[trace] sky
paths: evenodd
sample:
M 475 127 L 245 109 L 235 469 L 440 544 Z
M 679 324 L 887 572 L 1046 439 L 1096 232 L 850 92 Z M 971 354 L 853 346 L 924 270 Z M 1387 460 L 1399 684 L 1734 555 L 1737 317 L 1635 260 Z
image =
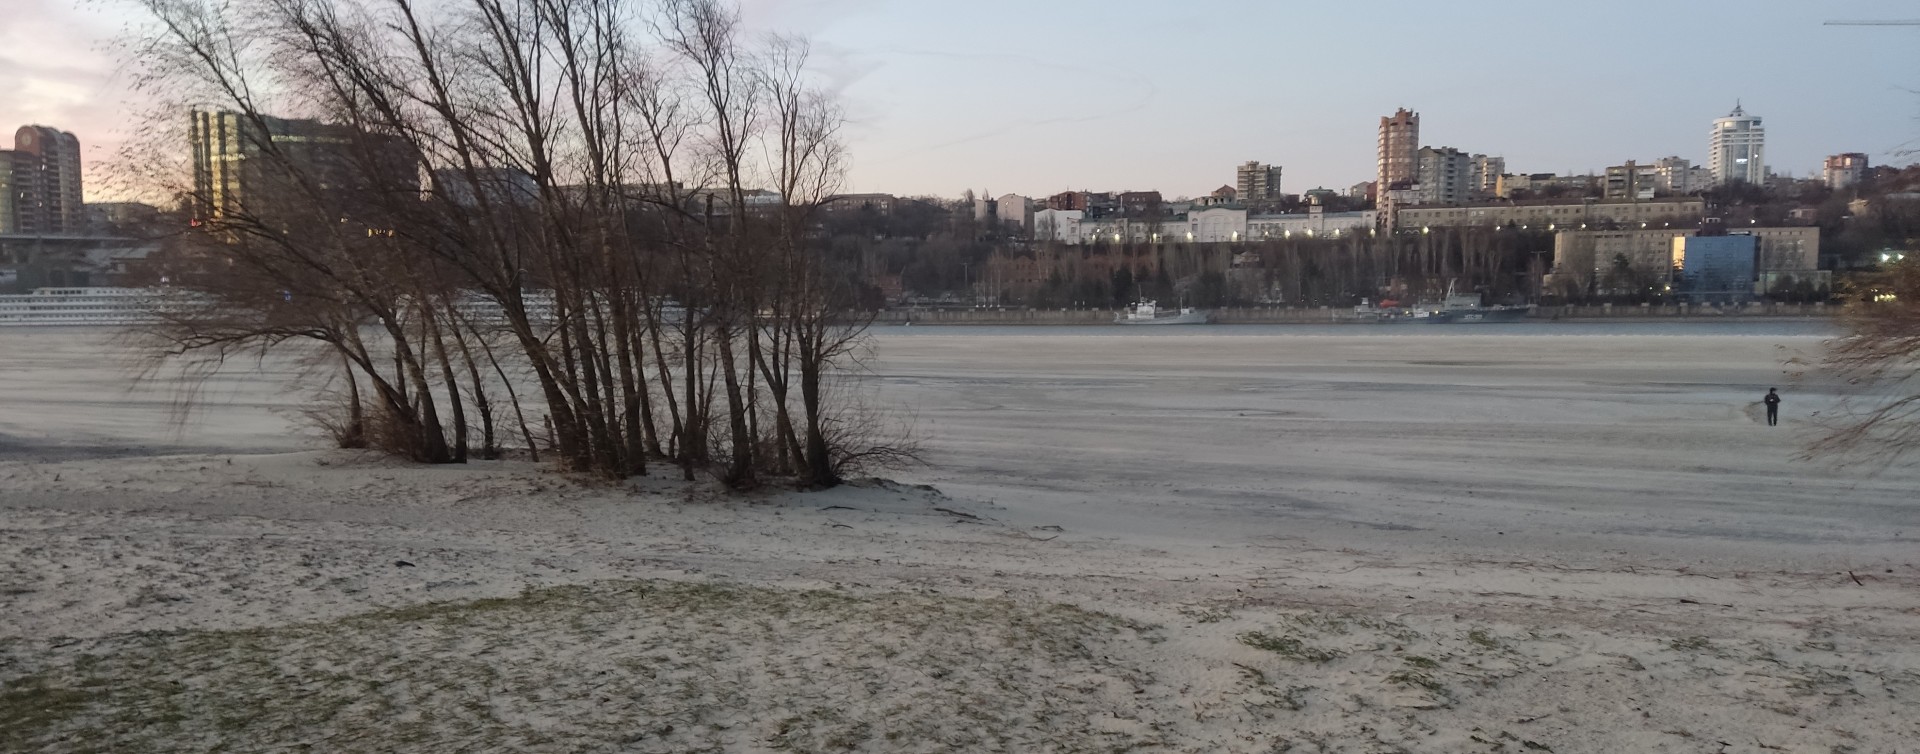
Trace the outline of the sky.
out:
M 1826 154 L 1863 151 L 1876 163 L 1909 163 L 1920 146 L 1920 27 L 1833 27 L 1823 20 L 1920 18 L 1912 0 L 1678 0 L 1418 2 L 1411 1 L 1145 0 L 739 0 L 748 23 L 756 30 L 802 34 L 813 39 L 816 66 L 848 108 L 849 191 L 955 196 L 966 190 L 1041 196 L 1066 190 L 1159 190 L 1169 196 L 1202 195 L 1233 181 L 1235 165 L 1251 160 L 1282 165 L 1285 191 L 1347 187 L 1373 176 L 1378 119 L 1402 106 L 1422 113 L 1422 143 L 1505 157 L 1510 172 L 1582 173 L 1675 154 L 1705 164 L 1710 123 L 1739 104 L 1765 119 L 1767 163 L 1779 173 L 1814 175 Z M 110 6 L 85 0 L 4 0 L 0 32 L 0 134 L 29 122 L 60 127 L 81 137 L 92 181 L 130 130 L 131 95 L 113 40 L 125 22 Z

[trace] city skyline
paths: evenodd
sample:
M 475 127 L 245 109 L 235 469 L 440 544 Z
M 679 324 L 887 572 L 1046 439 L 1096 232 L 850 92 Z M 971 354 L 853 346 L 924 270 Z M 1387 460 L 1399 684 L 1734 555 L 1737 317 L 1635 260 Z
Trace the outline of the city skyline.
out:
M 1504 157 L 1509 172 L 1600 173 L 1608 166 L 1675 155 L 1706 164 L 1709 126 L 1738 104 L 1767 120 L 1767 164 L 1784 175 L 1817 176 L 1827 155 L 1861 151 L 1876 164 L 1908 164 L 1904 151 L 1920 143 L 1920 100 L 1909 72 L 1920 68 L 1920 29 L 1820 26 L 1826 18 L 1901 17 L 1901 4 L 1865 1 L 1827 9 L 1791 3 L 1701 3 L 1675 7 L 1632 1 L 1589 11 L 1487 2 L 1468 14 L 1398 3 L 1365 12 L 1329 7 L 1286 9 L 1226 2 L 1164 24 L 1165 7 L 1142 3 L 1057 8 L 995 2 L 943 7 L 864 0 L 746 0 L 742 11 L 751 27 L 811 36 L 818 68 L 846 102 L 851 163 L 845 191 L 955 196 L 965 189 L 1039 196 L 1070 189 L 1149 189 L 1198 197 L 1234 180 L 1234 168 L 1251 160 L 1282 167 L 1291 194 L 1322 185 L 1337 190 L 1374 177 L 1378 118 L 1404 106 L 1422 114 L 1421 144 Z M 39 123 L 76 133 L 87 147 L 89 200 L 123 199 L 97 177 L 131 129 L 126 76 L 109 50 L 117 21 L 59 0 L 27 0 L 0 35 L 0 85 L 17 94 L 0 102 L 0 128 Z M 1373 36 L 1416 39 L 1404 55 L 1383 55 Z M 1669 42 L 1647 29 L 1678 30 Z

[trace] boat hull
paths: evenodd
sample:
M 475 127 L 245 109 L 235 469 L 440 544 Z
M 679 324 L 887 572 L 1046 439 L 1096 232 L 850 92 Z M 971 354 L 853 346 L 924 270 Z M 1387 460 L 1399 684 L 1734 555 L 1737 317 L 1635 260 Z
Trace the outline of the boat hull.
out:
M 1510 323 L 1523 321 L 1531 313 L 1529 308 L 1498 308 L 1498 309 L 1452 310 L 1435 312 L 1420 321 L 1432 324 L 1467 324 Z
M 1130 319 L 1124 314 L 1115 319 L 1116 324 L 1127 325 L 1190 325 L 1209 324 L 1211 320 L 1211 313 L 1204 311 L 1191 312 L 1168 316 L 1159 316 L 1149 319 Z

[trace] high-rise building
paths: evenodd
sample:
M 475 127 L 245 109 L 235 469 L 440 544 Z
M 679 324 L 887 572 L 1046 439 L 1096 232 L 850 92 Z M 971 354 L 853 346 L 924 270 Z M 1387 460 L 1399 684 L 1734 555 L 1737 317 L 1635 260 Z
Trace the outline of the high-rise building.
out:
M 1378 198 L 1378 219 L 1390 227 L 1395 226 L 1396 210 L 1401 198 L 1409 196 L 1412 185 L 1417 179 L 1419 164 L 1419 114 L 1401 107 L 1394 115 L 1381 118 L 1378 137 L 1378 164 L 1376 194 Z
M 1393 116 L 1381 117 L 1378 140 L 1378 183 L 1383 191 L 1397 182 L 1403 183 L 1417 180 L 1420 119 L 1418 113 L 1401 108 Z
M 1714 183 L 1719 186 L 1736 180 L 1756 185 L 1764 185 L 1766 178 L 1764 159 L 1764 131 L 1760 117 L 1746 114 L 1737 104 L 1735 109 L 1726 117 L 1715 120 L 1710 139 L 1710 167 Z
M 1828 187 L 1835 190 L 1840 190 L 1852 187 L 1860 183 L 1869 167 L 1868 156 L 1862 153 L 1844 153 L 1826 157 L 1824 168 L 1824 178 Z
M 1468 201 L 1472 192 L 1473 156 L 1453 147 L 1421 147 L 1417 153 L 1418 168 L 1415 179 L 1418 186 L 1418 204 L 1461 204 Z
M 73 134 L 45 126 L 29 125 L 16 130 L 14 150 L 0 150 L 0 233 L 43 235 L 79 235 L 86 231 L 87 222 L 82 191 L 80 144 Z
M 1503 157 L 1476 154 L 1471 157 L 1472 162 L 1469 183 L 1470 191 L 1474 199 L 1484 199 L 1493 197 L 1497 192 L 1500 176 L 1505 173 L 1505 163 Z
M 1237 168 L 1236 197 L 1239 201 L 1254 203 L 1280 200 L 1281 196 L 1282 167 L 1277 165 L 1269 165 L 1254 161 L 1250 161 Z
M 419 195 L 421 183 L 417 165 L 407 144 L 396 139 L 363 133 L 349 126 L 226 111 L 193 111 L 190 132 L 194 171 L 194 212 L 197 217 L 209 219 L 243 216 L 257 219 L 319 209 L 312 204 L 322 196 L 330 198 L 326 211 L 349 212 L 351 207 L 369 207 L 384 199 Z

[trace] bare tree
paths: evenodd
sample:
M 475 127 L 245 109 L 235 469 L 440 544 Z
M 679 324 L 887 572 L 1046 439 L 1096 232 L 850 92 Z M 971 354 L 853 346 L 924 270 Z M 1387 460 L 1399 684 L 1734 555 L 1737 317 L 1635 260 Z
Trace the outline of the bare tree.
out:
M 867 319 L 855 312 L 858 268 L 834 260 L 811 215 L 837 184 L 842 162 L 837 105 L 809 83 L 804 42 L 776 37 L 757 53 L 741 37 L 738 11 L 717 0 L 656 0 L 649 21 L 640 0 L 236 0 L 140 0 L 160 24 L 141 46 L 147 82 L 231 126 L 244 146 L 212 158 L 242 165 L 243 192 L 203 175 L 186 187 L 201 218 L 195 253 L 219 262 L 174 282 L 186 291 L 149 340 L 159 354 L 213 353 L 311 340 L 331 348 L 346 376 L 341 437 L 385 437 L 381 446 L 419 460 L 464 462 L 477 434 L 480 454 L 492 458 L 504 445 L 495 395 L 505 394 L 527 452 L 550 448 L 563 468 L 616 478 L 647 473 L 650 458 L 671 459 L 689 480 L 705 469 L 735 487 L 752 487 L 774 473 L 814 486 L 834 484 L 835 416 L 820 392 L 834 370 L 850 368 Z M 541 416 L 529 422 L 520 381 L 533 382 Z
M 1863 301 L 1852 302 L 1842 321 L 1847 334 L 1829 342 L 1816 368 L 1844 381 L 1849 391 L 1839 407 L 1823 418 L 1827 432 L 1807 447 L 1806 456 L 1890 464 L 1901 462 L 1920 449 L 1920 265 L 1910 260 L 1893 263 L 1866 283 Z

